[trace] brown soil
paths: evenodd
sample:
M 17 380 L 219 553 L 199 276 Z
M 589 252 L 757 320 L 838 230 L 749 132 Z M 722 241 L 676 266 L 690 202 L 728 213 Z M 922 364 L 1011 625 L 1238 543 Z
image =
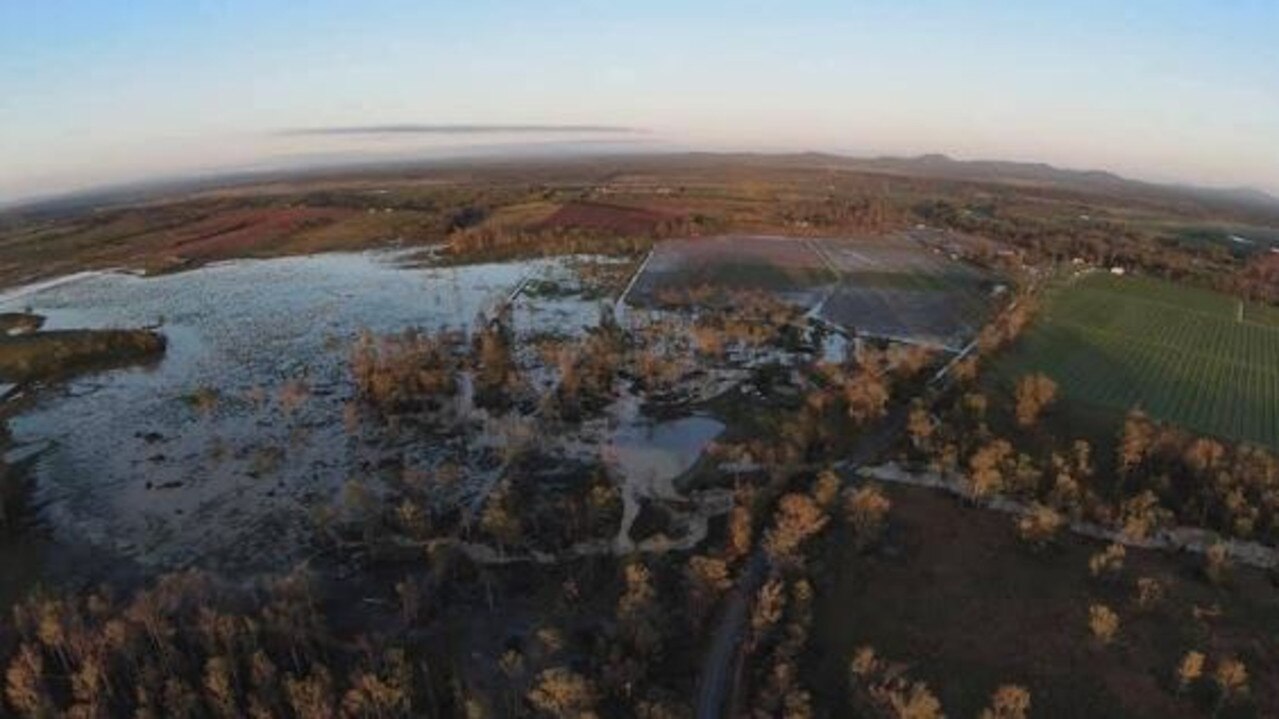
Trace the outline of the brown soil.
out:
M 257 252 L 295 233 L 332 224 L 353 214 L 353 209 L 295 207 L 291 208 L 253 208 L 233 210 L 219 213 L 198 222 L 181 226 L 166 233 L 168 248 L 171 253 L 190 258 L 229 257 Z
M 655 229 L 662 223 L 678 219 L 676 216 L 646 208 L 590 202 L 570 202 L 563 205 L 543 221 L 537 224 L 536 229 L 578 229 L 621 234 L 641 234 L 648 233 Z
M 1191 558 L 1129 549 L 1122 578 L 1110 584 L 1089 577 L 1087 559 L 1103 545 L 1073 537 L 1037 554 L 1015 539 L 1008 516 L 965 506 L 956 500 L 919 488 L 890 487 L 892 526 L 884 547 L 873 554 L 856 555 L 842 530 L 833 533 L 813 574 L 819 578 L 817 622 L 808 673 L 820 705 L 835 716 L 847 713 L 848 662 L 856 646 L 871 645 L 885 658 L 909 664 L 911 677 L 927 682 L 951 716 L 976 716 L 998 685 L 1017 682 L 1032 691 L 1034 717 L 1189 717 L 1210 715 L 1215 696 L 1209 681 L 1179 698 L 1171 679 L 1179 658 L 1192 648 L 1207 653 L 1209 673 L 1220 658 L 1235 655 L 1244 661 L 1252 678 L 1249 701 L 1226 707 L 1219 716 L 1279 716 L 1279 647 L 1275 640 L 1279 623 L 1275 590 L 1263 572 L 1237 570 L 1229 587 L 1217 588 L 1203 580 Z M 1101 646 L 1090 636 L 1086 621 L 1091 603 L 1105 603 L 1121 616 L 1120 636 L 1112 646 Z M 1142 614 L 1132 598 L 1137 577 L 1156 577 L 1168 585 L 1168 597 L 1156 610 Z M 1215 619 L 1195 618 L 1195 607 L 1222 609 Z

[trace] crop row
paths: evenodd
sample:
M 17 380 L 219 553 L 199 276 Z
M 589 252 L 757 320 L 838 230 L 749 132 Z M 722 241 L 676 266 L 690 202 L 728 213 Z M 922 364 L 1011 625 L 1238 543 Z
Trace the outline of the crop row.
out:
M 1011 378 L 1029 371 L 1042 371 L 1057 379 L 1065 396 L 1122 411 L 1139 405 L 1155 416 L 1202 432 L 1279 447 L 1279 328 L 1237 321 L 1235 314 L 1211 314 L 1204 297 L 1192 296 L 1187 308 L 1168 303 L 1177 295 L 1167 287 L 1150 285 L 1147 280 L 1131 298 L 1115 291 L 1110 281 L 1105 289 L 1084 285 L 1066 289 L 1050 299 L 1049 307 L 1015 352 L 1001 365 L 1004 375 Z

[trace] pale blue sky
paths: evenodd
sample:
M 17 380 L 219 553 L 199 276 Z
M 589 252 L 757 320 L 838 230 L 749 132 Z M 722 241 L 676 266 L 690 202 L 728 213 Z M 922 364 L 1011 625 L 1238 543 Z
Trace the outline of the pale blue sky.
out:
M 365 0 L 361 2 L 257 0 L 0 0 L 0 200 L 148 176 L 276 162 L 300 154 L 351 151 L 338 137 L 276 135 L 284 128 L 411 123 L 602 124 L 645 128 L 644 142 L 713 149 L 826 150 L 863 154 L 943 152 L 962 157 L 1040 160 L 1071 167 L 1100 167 L 1143 178 L 1215 184 L 1249 184 L 1279 193 L 1279 0 L 1006 2 L 903 1 L 785 2 L 546 2 Z

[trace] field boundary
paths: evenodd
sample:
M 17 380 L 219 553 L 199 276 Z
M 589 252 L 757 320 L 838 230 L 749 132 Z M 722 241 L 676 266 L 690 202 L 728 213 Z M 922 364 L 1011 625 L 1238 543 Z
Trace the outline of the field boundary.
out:
M 1220 544 L 1224 546 L 1229 557 L 1240 564 L 1267 570 L 1279 567 L 1279 550 L 1256 542 L 1220 538 L 1218 534 L 1209 530 L 1186 526 L 1179 526 L 1157 531 L 1152 537 L 1141 539 L 1132 538 L 1121 531 L 1093 523 L 1074 521 L 1067 525 L 1070 531 L 1077 535 L 1135 548 L 1157 551 L 1182 551 L 1202 555 L 1213 545 Z M 892 462 L 881 465 L 854 470 L 864 479 L 892 484 L 899 484 L 937 490 L 974 502 L 974 507 L 1021 516 L 1028 515 L 1033 511 L 1030 505 L 1004 497 L 997 497 L 978 503 L 958 479 L 948 478 L 932 472 L 911 472 Z
M 643 260 L 633 273 L 628 283 L 618 298 L 615 304 L 615 311 L 621 309 L 625 304 L 627 298 L 638 281 L 648 266 L 654 254 L 655 249 L 650 249 Z

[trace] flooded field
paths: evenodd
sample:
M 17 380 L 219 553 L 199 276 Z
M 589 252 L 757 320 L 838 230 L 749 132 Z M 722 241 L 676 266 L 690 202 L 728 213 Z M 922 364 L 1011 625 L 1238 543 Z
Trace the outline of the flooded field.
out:
M 957 350 L 972 337 L 989 315 L 992 292 L 998 280 L 991 274 L 950 257 L 907 234 L 872 239 L 736 236 L 670 241 L 656 247 L 628 296 L 628 301 L 642 305 L 661 305 L 688 293 L 749 290 L 767 292 L 809 311 L 812 315 L 846 331 L 866 337 L 910 342 Z
M 818 302 L 825 288 L 837 279 L 821 255 L 814 251 L 807 239 L 734 235 L 730 236 L 666 241 L 657 246 L 628 296 L 628 301 L 643 305 L 662 303 L 667 295 L 704 287 L 734 290 L 758 290 L 770 292 L 798 305 L 810 306 Z
M 584 298 L 564 260 L 438 268 L 410 265 L 400 253 L 365 253 L 233 262 L 151 279 L 120 273 L 89 274 L 5 294 L 0 311 L 30 310 L 46 317 L 48 329 L 156 326 L 169 340 L 168 352 L 155 366 L 100 373 L 41 391 L 30 408 L 10 420 L 14 445 L 9 458 L 32 457 L 40 519 L 59 543 L 87 543 L 144 565 L 271 568 L 297 560 L 315 507 L 329 501 L 347 479 L 371 476 L 389 463 L 432 463 L 435 440 L 417 441 L 408 436 L 369 436 L 344 424 L 353 396 L 348 354 L 358 333 L 469 328 L 480 315 L 492 316 L 520 288 L 536 282 L 561 288 L 554 295 L 520 296 L 510 303 L 511 326 L 519 338 L 577 334 L 598 321 L 600 300 Z M 622 476 L 644 472 L 665 485 L 697 456 L 715 432 L 651 431 L 635 412 L 614 420 L 605 437 L 617 432 Z M 477 422 L 497 421 L 470 405 L 457 410 Z M 667 459 L 664 436 L 675 446 Z

